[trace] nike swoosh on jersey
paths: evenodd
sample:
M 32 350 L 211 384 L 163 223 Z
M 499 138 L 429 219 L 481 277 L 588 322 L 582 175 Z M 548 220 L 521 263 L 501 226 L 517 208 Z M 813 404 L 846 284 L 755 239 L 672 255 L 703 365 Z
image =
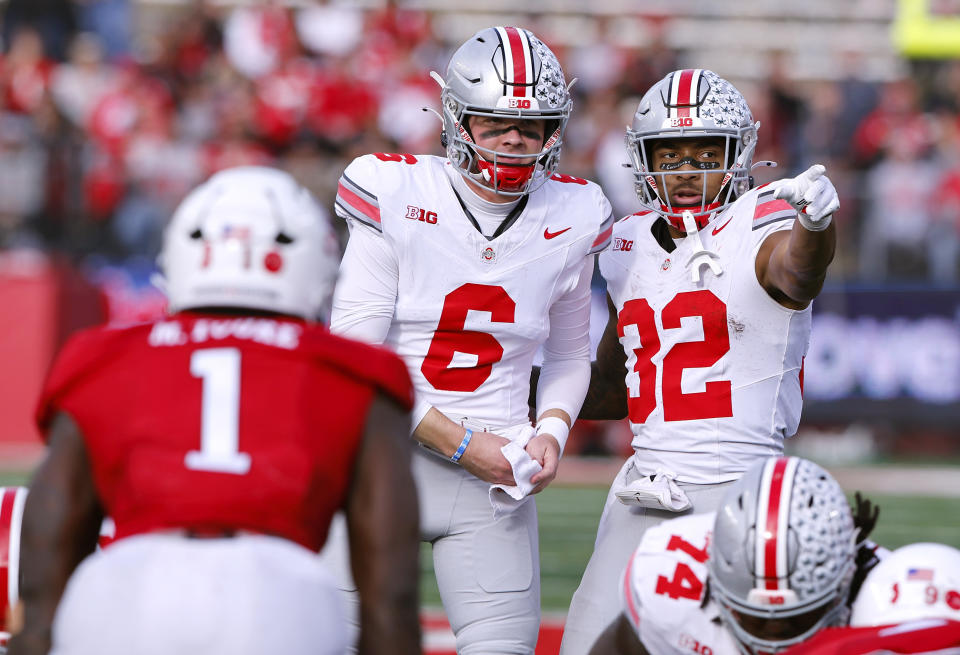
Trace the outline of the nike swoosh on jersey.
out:
M 733 220 L 733 216 L 730 217 L 723 225 L 716 227 L 712 230 L 712 234 L 715 235 L 717 234 L 722 230 Z
M 571 226 L 553 233 L 549 232 L 549 228 L 545 228 L 543 236 L 546 240 L 552 239 L 573 228 Z

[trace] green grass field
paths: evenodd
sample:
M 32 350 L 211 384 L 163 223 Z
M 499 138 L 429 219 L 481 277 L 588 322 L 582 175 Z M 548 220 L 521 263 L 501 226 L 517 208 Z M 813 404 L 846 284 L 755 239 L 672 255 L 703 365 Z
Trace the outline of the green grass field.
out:
M 540 525 L 540 533 L 542 605 L 544 611 L 565 612 L 591 553 L 596 531 L 608 487 L 578 487 L 552 486 L 537 496 Z M 960 522 L 957 518 L 958 499 L 952 498 L 884 495 L 869 494 L 869 498 L 879 505 L 881 514 L 872 538 L 890 550 L 916 541 L 937 541 L 960 548 Z M 424 546 L 421 552 L 422 575 L 421 592 L 424 604 L 434 606 L 441 605 L 432 571 L 429 546 Z
M 537 497 L 540 525 L 542 607 L 546 612 L 565 612 L 590 554 L 607 490 L 606 486 L 569 486 L 553 485 Z M 957 498 L 868 494 L 871 499 L 880 506 L 881 514 L 872 538 L 885 547 L 893 549 L 905 544 L 920 541 L 937 541 L 960 548 L 960 522 L 957 509 L 960 502 Z M 424 605 L 439 606 L 440 602 L 433 573 L 429 546 L 424 545 L 421 551 L 421 591 Z M 0 485 L 26 484 L 28 473 L 0 473 Z

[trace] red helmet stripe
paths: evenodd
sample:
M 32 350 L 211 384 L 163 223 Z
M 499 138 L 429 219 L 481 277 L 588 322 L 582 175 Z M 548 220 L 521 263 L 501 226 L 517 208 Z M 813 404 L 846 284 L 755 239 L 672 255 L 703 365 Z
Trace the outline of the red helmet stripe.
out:
M 668 117 L 684 117 L 697 116 L 699 111 L 697 104 L 699 100 L 698 92 L 702 69 L 685 69 L 672 74 Z
M 679 117 L 686 117 L 690 116 L 690 110 L 689 108 L 691 95 L 691 91 L 690 87 L 694 72 L 693 70 L 688 69 L 680 72 L 678 83 L 678 94 L 677 101 Z
M 10 546 L 11 520 L 13 516 L 17 489 L 13 487 L 2 488 L 2 495 L 0 495 L 0 624 L 5 624 L 5 618 L 9 604 L 10 591 L 9 586 L 11 582 L 10 575 Z
M 505 83 L 513 85 L 513 97 L 526 97 L 531 87 L 527 86 L 532 77 L 532 59 L 529 42 L 526 34 L 521 30 L 515 27 L 505 27 L 501 36 L 505 50 L 505 61 L 507 66 Z
M 780 539 L 779 535 L 785 535 L 787 530 L 792 488 L 798 461 L 794 458 L 781 457 L 768 461 L 762 473 L 757 507 L 756 538 L 756 562 L 755 575 L 764 580 L 764 587 L 769 590 L 783 589 L 788 588 L 787 539 Z

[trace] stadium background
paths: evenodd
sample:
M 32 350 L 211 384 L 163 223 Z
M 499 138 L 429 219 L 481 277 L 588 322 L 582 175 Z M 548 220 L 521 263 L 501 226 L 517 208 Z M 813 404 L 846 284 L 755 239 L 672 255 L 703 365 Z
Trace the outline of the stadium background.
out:
M 883 513 L 875 536 L 890 548 L 923 538 L 960 545 L 960 151 L 960 0 L 835 0 L 720 2 L 702 0 L 509 1 L 432 0 L 333 2 L 190 2 L 183 0 L 0 0 L 0 466 L 4 482 L 23 481 L 41 451 L 29 415 L 50 358 L 71 330 L 98 320 L 142 320 L 162 313 L 163 299 L 148 283 L 165 220 L 187 190 L 216 170 L 236 164 L 269 164 L 289 170 L 330 209 L 341 169 L 357 154 L 380 151 L 440 154 L 438 120 L 421 107 L 438 107 L 438 89 L 427 72 L 442 70 L 452 49 L 479 28 L 499 23 L 527 26 L 553 47 L 573 85 L 574 113 L 567 130 L 561 172 L 600 181 L 620 215 L 636 209 L 622 132 L 642 92 L 667 72 L 680 67 L 709 67 L 739 86 L 761 124 L 757 160 L 776 160 L 780 167 L 757 169 L 758 182 L 797 174 L 813 162 L 824 162 L 840 193 L 839 248 L 824 293 L 815 303 L 813 342 L 806 363 L 804 421 L 788 448 L 828 466 L 850 492 L 860 488 L 879 500 Z M 624 423 L 580 423 L 575 427 L 557 483 L 540 496 L 544 609 L 560 618 L 589 554 L 607 483 L 629 449 L 629 430 Z M 605 322 L 602 279 L 595 278 L 596 332 Z M 425 575 L 424 602 L 437 606 L 435 584 Z

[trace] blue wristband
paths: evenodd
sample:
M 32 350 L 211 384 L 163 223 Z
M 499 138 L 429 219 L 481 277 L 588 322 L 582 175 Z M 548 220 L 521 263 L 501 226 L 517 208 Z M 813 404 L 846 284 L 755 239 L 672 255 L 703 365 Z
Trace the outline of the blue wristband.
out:
M 465 434 L 459 446 L 454 454 L 450 458 L 451 462 L 458 463 L 469 443 L 473 435 L 473 430 L 466 428 Z

